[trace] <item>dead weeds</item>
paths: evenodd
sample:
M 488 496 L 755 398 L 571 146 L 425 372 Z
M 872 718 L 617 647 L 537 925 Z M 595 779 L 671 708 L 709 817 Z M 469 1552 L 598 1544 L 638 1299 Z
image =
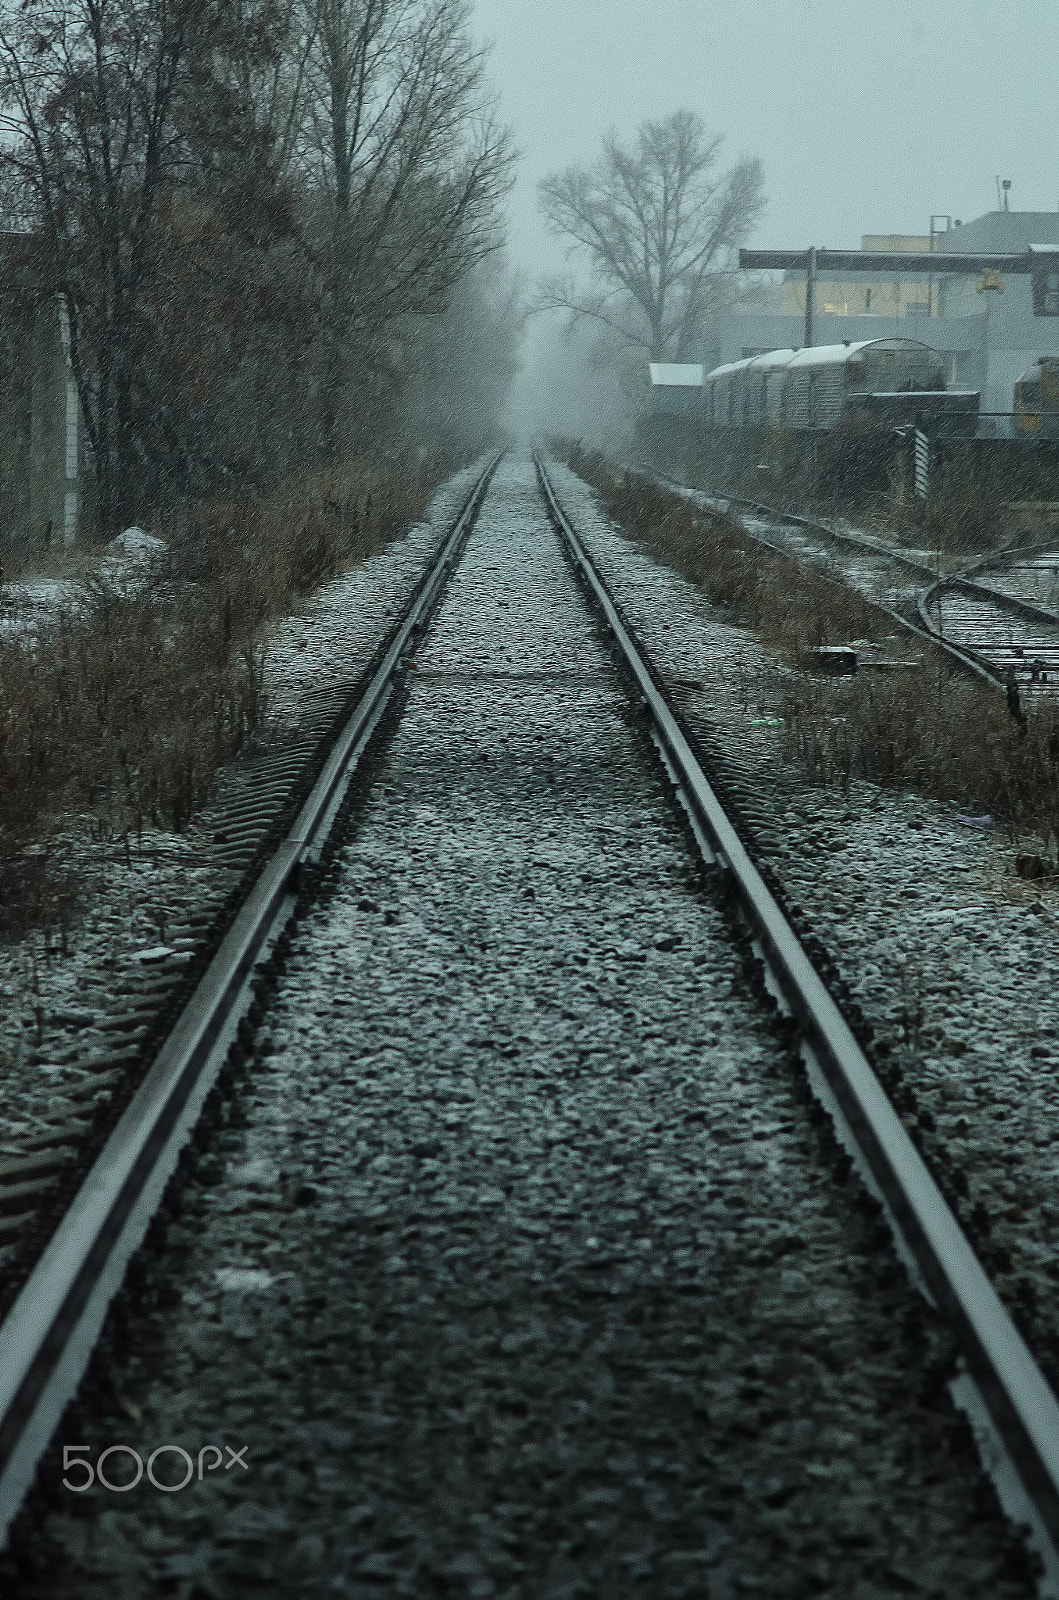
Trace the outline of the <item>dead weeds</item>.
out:
M 783 720 L 783 750 L 813 781 L 847 790 L 854 778 L 911 790 L 991 816 L 1015 838 L 1033 836 L 1047 848 L 1059 842 L 1059 710 L 1032 709 L 1023 728 L 1010 715 L 1003 697 L 984 685 L 956 675 L 946 655 L 928 646 L 902 648 L 918 665 L 890 673 L 859 672 L 848 678 L 822 678 L 796 670 L 804 651 L 814 646 L 891 638 L 892 618 L 843 586 L 750 539 L 731 518 L 703 510 L 639 476 L 614 469 L 604 458 L 576 449 L 565 454 L 571 466 L 599 491 L 610 513 L 651 556 L 681 573 L 792 665 L 776 709 Z M 952 537 L 974 541 L 984 530 L 958 520 Z
M 362 560 L 422 514 L 434 487 L 451 465 L 382 459 L 284 486 L 273 493 L 205 502 L 189 509 L 169 532 L 169 555 L 147 593 L 94 578 L 84 586 L 76 607 L 59 611 L 29 637 L 0 638 L 0 938 L 17 938 L 32 925 L 64 924 L 76 902 L 77 887 L 48 874 L 48 840 L 73 816 L 100 840 L 136 834 L 149 824 L 180 831 L 204 799 L 218 766 L 245 748 L 263 725 L 262 656 L 271 626 L 302 597 L 341 569 Z

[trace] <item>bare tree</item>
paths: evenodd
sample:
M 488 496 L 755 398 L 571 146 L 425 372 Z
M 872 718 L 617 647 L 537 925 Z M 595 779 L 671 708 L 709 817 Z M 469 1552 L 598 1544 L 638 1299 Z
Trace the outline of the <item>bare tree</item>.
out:
M 19 281 L 66 298 L 71 351 L 104 527 L 120 524 L 158 496 L 251 476 L 267 477 L 344 447 L 390 388 L 402 329 L 441 309 L 461 277 L 502 243 L 501 205 L 510 183 L 514 155 L 485 81 L 485 56 L 469 36 L 467 0 L 0 0 L 0 206 L 7 223 L 25 228 Z
M 512 182 L 513 154 L 509 132 L 497 123 L 494 103 L 485 78 L 486 53 L 470 39 L 466 0 L 310 0 L 304 33 L 313 38 L 305 80 L 301 160 L 323 197 L 356 317 L 376 320 L 434 309 L 461 275 L 502 243 L 500 206 Z
M 232 33 L 224 0 L 0 0 L 0 125 L 6 137 L 0 158 L 31 230 L 36 276 L 43 293 L 62 293 L 68 313 L 71 357 L 95 472 L 100 522 L 117 525 L 133 512 L 149 467 L 150 436 L 180 454 L 180 431 L 164 381 L 151 386 L 151 373 L 166 367 L 157 350 L 159 325 L 173 316 L 175 260 L 195 232 L 205 252 L 209 242 L 187 224 L 194 188 L 211 162 L 200 144 L 204 124 L 243 140 L 246 124 L 225 83 L 229 48 L 249 49 L 245 34 Z
M 734 251 L 761 214 L 763 173 L 758 158 L 742 158 L 724 172 L 717 169 L 722 136 L 707 134 L 701 117 L 684 109 L 663 120 L 642 124 L 633 149 L 623 147 L 612 132 L 604 138 L 601 158 L 591 167 L 570 167 L 540 183 L 540 205 L 550 229 L 571 241 L 569 253 L 586 255 L 595 281 L 587 287 L 570 278 L 548 280 L 541 288 L 535 309 L 560 309 L 607 327 L 620 345 L 642 349 L 652 361 L 677 358 L 693 347 L 710 315 L 732 296 Z
M 456 282 L 503 243 L 502 203 L 512 183 L 514 154 L 509 133 L 499 122 L 485 74 L 486 54 L 470 37 L 467 0 L 303 0 L 297 34 L 305 44 L 305 69 L 291 79 L 294 135 L 287 142 L 290 164 L 304 179 L 310 230 L 319 241 L 325 270 L 323 338 L 326 359 L 320 389 L 323 428 L 337 449 L 371 383 L 386 382 L 391 343 L 402 323 L 442 310 Z

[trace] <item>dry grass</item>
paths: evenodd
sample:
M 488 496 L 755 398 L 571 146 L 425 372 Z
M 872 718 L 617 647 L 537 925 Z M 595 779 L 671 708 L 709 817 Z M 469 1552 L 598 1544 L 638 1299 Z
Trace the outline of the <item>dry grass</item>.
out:
M 1047 844 L 1059 838 L 1059 732 L 1055 712 L 1031 714 L 1024 734 L 1008 713 L 1004 698 L 986 687 L 953 675 L 937 653 L 917 671 L 883 676 L 864 672 L 851 679 L 827 681 L 801 676 L 784 691 L 779 709 L 784 721 L 786 753 L 816 781 L 846 789 L 854 778 L 865 778 L 882 785 L 910 789 L 996 819 L 1015 837 L 1030 834 Z
M 928 646 L 905 648 L 900 653 L 918 662 L 913 670 L 830 679 L 796 671 L 787 679 L 778 709 L 784 720 L 784 753 L 817 782 L 847 788 L 854 778 L 913 790 L 992 816 L 1016 837 L 1029 834 L 1046 844 L 1059 840 L 1059 711 L 1030 711 L 1025 731 L 1010 717 L 1003 695 L 954 673 L 945 654 Z M 646 551 L 702 588 L 708 597 L 795 665 L 805 647 L 892 636 L 893 621 L 866 601 L 788 558 L 762 549 L 723 516 L 700 511 L 681 498 L 634 475 L 614 471 L 604 459 L 578 450 L 566 452 L 571 466 L 599 490 L 610 512 Z
M 929 498 L 921 500 L 912 495 L 910 483 L 896 477 L 893 440 L 888 431 L 854 414 L 819 439 L 808 440 L 795 429 L 771 429 L 761 448 L 769 467 L 761 466 L 753 456 L 695 455 L 666 464 L 659 453 L 659 465 L 710 489 L 713 493 L 746 496 L 792 512 L 826 517 L 843 516 L 900 543 L 936 552 L 946 565 L 962 565 L 973 556 L 996 550 L 1010 542 L 1008 504 L 1013 492 L 959 460 L 934 467 Z
M 732 518 L 700 508 L 636 474 L 614 469 L 601 457 L 576 449 L 565 453 L 571 467 L 599 490 L 611 514 L 651 554 L 703 589 L 712 603 L 725 609 L 793 662 L 807 648 L 857 639 L 872 639 L 892 634 L 893 621 L 850 589 L 751 539 Z
M 1001 548 L 1008 540 L 1003 504 L 996 497 L 983 493 L 968 493 L 954 490 L 928 499 L 922 514 L 919 535 L 924 545 L 951 557 L 965 558 Z
M 983 489 L 967 489 L 951 484 L 944 484 L 925 501 L 880 502 L 858 517 L 859 524 L 899 543 L 934 553 L 943 571 L 965 567 L 973 558 L 1004 548 L 1011 540 L 1004 501 Z
M 340 472 L 322 473 L 261 496 L 204 501 L 191 509 L 171 537 L 178 574 L 219 592 L 234 636 L 254 635 L 259 628 L 288 610 L 293 602 L 345 568 L 365 558 L 422 515 L 434 487 L 453 466 L 432 459 L 416 464 L 397 459 L 353 462 Z
M 261 654 L 271 626 L 303 594 L 386 542 L 422 513 L 442 470 L 441 463 L 358 463 L 343 472 L 286 486 L 270 496 L 205 503 L 190 509 L 170 536 L 170 556 L 150 595 L 135 595 L 98 581 L 88 583 L 85 602 L 25 639 L 0 640 L 0 937 L 19 937 L 32 923 L 62 921 L 76 897 L 76 885 L 59 882 L 47 873 L 47 841 L 72 816 L 96 838 L 125 837 L 151 823 L 181 830 L 205 797 L 218 766 L 240 751 L 262 727 Z

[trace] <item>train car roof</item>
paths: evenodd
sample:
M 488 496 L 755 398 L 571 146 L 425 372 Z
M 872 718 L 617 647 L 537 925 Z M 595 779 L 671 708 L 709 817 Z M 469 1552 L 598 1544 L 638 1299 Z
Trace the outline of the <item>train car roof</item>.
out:
M 802 348 L 792 357 L 789 366 L 801 368 L 818 365 L 843 364 L 870 347 L 885 350 L 922 350 L 942 358 L 940 353 L 922 341 L 903 338 L 882 338 L 878 339 L 854 341 L 847 343 Z
M 794 347 L 786 347 L 765 352 L 748 360 L 747 365 L 757 370 L 770 367 L 778 367 L 787 365 L 796 353 Z
M 722 364 L 712 370 L 706 376 L 707 380 L 716 378 L 727 374 L 745 365 L 745 361 L 731 362 Z
M 778 349 L 718 366 L 705 375 L 705 383 L 741 370 L 796 366 L 800 369 L 820 365 L 844 364 L 857 354 L 869 348 L 884 350 L 922 350 L 944 361 L 944 355 L 922 341 L 908 338 L 890 337 L 819 346 Z
M 709 383 L 711 378 L 725 378 L 730 373 L 743 373 L 750 366 L 762 366 L 771 355 L 781 355 L 785 359 L 775 365 L 784 367 L 793 355 L 793 350 L 766 350 L 765 355 L 743 355 L 741 362 L 726 362 L 705 374 L 705 382 Z

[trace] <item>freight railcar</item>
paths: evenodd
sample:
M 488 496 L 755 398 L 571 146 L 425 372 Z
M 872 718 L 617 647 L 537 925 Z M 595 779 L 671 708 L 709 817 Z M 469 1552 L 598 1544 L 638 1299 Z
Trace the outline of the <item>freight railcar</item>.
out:
M 887 399 L 886 420 L 913 420 L 917 411 L 977 411 L 977 395 L 961 394 L 962 405 L 953 407 L 954 394 L 947 390 L 948 365 L 946 356 L 924 343 L 912 339 L 890 338 L 804 348 L 776 350 L 715 368 L 703 378 L 705 426 L 736 429 L 778 426 L 801 430 L 827 430 L 856 409 L 879 411 L 867 403 L 869 397 Z

